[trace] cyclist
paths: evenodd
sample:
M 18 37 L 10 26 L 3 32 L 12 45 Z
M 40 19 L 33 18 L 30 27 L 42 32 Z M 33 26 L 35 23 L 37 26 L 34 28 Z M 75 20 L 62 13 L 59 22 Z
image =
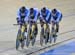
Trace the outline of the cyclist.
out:
M 52 27 L 53 29 L 53 24 L 57 25 L 56 26 L 56 32 L 59 32 L 59 22 L 60 22 L 62 18 L 62 14 L 61 11 L 60 11 L 55 8 L 53 10 L 52 8 L 51 15 L 51 19 Z
M 62 15 L 61 11 L 60 11 L 55 8 L 53 10 L 52 8 L 51 14 L 51 18 L 52 30 L 51 32 L 55 33 L 53 34 L 54 40 L 54 42 L 56 42 L 56 38 L 57 34 L 59 31 L 59 23 L 62 19 Z M 52 31 L 55 30 L 54 32 Z
M 24 6 L 23 6 L 18 10 L 17 17 L 17 23 L 18 23 L 20 27 L 19 26 L 19 30 L 24 29 L 20 32 L 23 32 L 23 36 L 25 32 L 26 34 L 27 32 L 27 25 L 29 12 L 29 9 Z
M 40 12 L 40 17 L 41 29 L 44 25 L 45 22 L 46 26 L 45 28 L 48 30 L 46 30 L 48 33 L 49 35 L 50 31 L 49 28 L 50 30 L 49 26 L 51 18 L 51 10 L 45 7 L 43 7 Z M 48 35 L 47 42 L 48 42 L 49 37 Z
M 29 18 L 30 30 L 32 26 L 34 23 L 35 29 L 35 35 L 37 35 L 38 31 L 37 25 L 38 15 L 38 9 L 36 8 L 30 8 Z

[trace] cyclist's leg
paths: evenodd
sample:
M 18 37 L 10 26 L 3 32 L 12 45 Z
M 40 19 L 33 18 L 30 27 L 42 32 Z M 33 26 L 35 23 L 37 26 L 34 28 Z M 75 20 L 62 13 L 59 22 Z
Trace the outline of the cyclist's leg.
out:
M 40 22 L 41 28 L 41 34 L 45 35 L 44 34 L 44 23 L 42 22 Z
M 35 30 L 34 34 L 37 35 L 38 33 L 38 28 L 36 23 L 35 26 Z
M 55 39 L 55 21 L 52 21 L 51 26 L 52 24 L 51 29 L 51 31 L 50 42 L 51 43 L 53 39 L 55 42 L 56 37 Z
M 56 22 L 54 28 L 54 32 L 56 33 L 53 34 L 54 42 L 55 44 L 57 37 L 57 33 L 59 30 L 59 23 Z
M 59 32 L 59 23 L 56 23 L 56 33 Z
M 52 28 L 51 33 L 52 35 L 54 32 L 54 30 L 55 24 L 53 20 L 51 24 L 52 25 L 51 30 Z
M 27 37 L 27 33 L 28 35 L 27 30 L 27 24 L 25 24 L 24 27 L 25 27 L 24 32 L 24 39 L 28 38 Z
M 50 37 L 49 33 L 50 35 L 50 29 L 48 23 L 46 25 L 47 29 L 46 27 L 47 31 L 46 29 L 47 33 L 47 43 L 49 40 L 49 35 Z
M 58 21 L 56 21 L 56 32 L 59 32 L 59 23 L 62 19 L 62 13 Z
M 33 29 L 32 31 L 33 23 L 30 23 L 29 26 L 29 37 L 31 41 L 32 39 L 32 33 Z
M 62 13 L 59 20 L 60 21 L 61 21 L 63 16 Z

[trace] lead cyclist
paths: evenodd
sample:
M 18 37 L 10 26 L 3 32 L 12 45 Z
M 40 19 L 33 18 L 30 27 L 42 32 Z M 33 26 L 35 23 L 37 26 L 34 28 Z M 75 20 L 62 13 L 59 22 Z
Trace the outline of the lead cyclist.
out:
M 29 13 L 29 9 L 27 7 L 23 6 L 18 10 L 17 15 L 17 23 L 21 26 L 18 28 L 22 28 L 23 24 L 25 27 L 25 32 L 27 32 L 27 26 Z
M 17 24 L 19 25 L 19 29 L 18 32 L 17 37 L 19 37 L 19 40 L 21 43 L 25 41 L 23 40 L 26 39 L 27 33 L 27 25 L 29 12 L 29 9 L 24 6 L 22 6 L 22 7 L 18 9 L 17 16 Z M 22 48 L 24 45 L 23 43 Z M 19 36 L 20 34 L 20 38 Z M 21 34 L 22 34 L 22 35 L 21 36 Z M 22 38 L 21 39 L 21 37 L 22 37 Z

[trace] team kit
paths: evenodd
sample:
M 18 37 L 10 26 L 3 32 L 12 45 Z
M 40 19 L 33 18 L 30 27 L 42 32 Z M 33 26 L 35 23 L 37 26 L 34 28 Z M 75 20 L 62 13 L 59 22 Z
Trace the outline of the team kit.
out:
M 47 42 L 52 43 L 52 39 L 54 42 L 55 43 L 56 42 L 57 34 L 59 31 L 59 24 L 62 19 L 62 12 L 59 10 L 55 8 L 51 10 L 49 8 L 45 7 L 42 7 L 39 11 L 38 8 L 28 8 L 24 6 L 22 6 L 22 7 L 18 9 L 17 16 L 16 21 L 17 19 L 17 24 L 15 24 L 19 26 L 19 27 L 16 40 L 16 49 L 18 49 L 20 44 L 21 44 L 21 48 L 23 49 L 26 44 L 27 48 L 31 42 L 32 45 L 33 47 L 36 41 L 36 37 L 38 37 L 37 34 L 38 34 L 39 26 L 36 24 L 40 24 L 41 30 L 40 31 L 40 35 L 39 33 L 40 37 L 40 41 L 39 39 L 40 43 L 41 47 L 42 46 L 44 42 L 45 44 L 49 43 Z M 51 29 L 50 31 L 50 27 L 51 25 Z

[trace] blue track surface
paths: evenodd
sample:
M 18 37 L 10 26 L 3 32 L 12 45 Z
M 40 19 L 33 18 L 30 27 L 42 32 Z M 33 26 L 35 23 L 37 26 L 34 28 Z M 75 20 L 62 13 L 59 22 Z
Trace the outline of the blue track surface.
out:
M 75 53 L 75 41 L 74 41 L 70 43 L 68 43 L 59 47 L 53 49 L 39 55 L 72 55 L 70 54 Z

